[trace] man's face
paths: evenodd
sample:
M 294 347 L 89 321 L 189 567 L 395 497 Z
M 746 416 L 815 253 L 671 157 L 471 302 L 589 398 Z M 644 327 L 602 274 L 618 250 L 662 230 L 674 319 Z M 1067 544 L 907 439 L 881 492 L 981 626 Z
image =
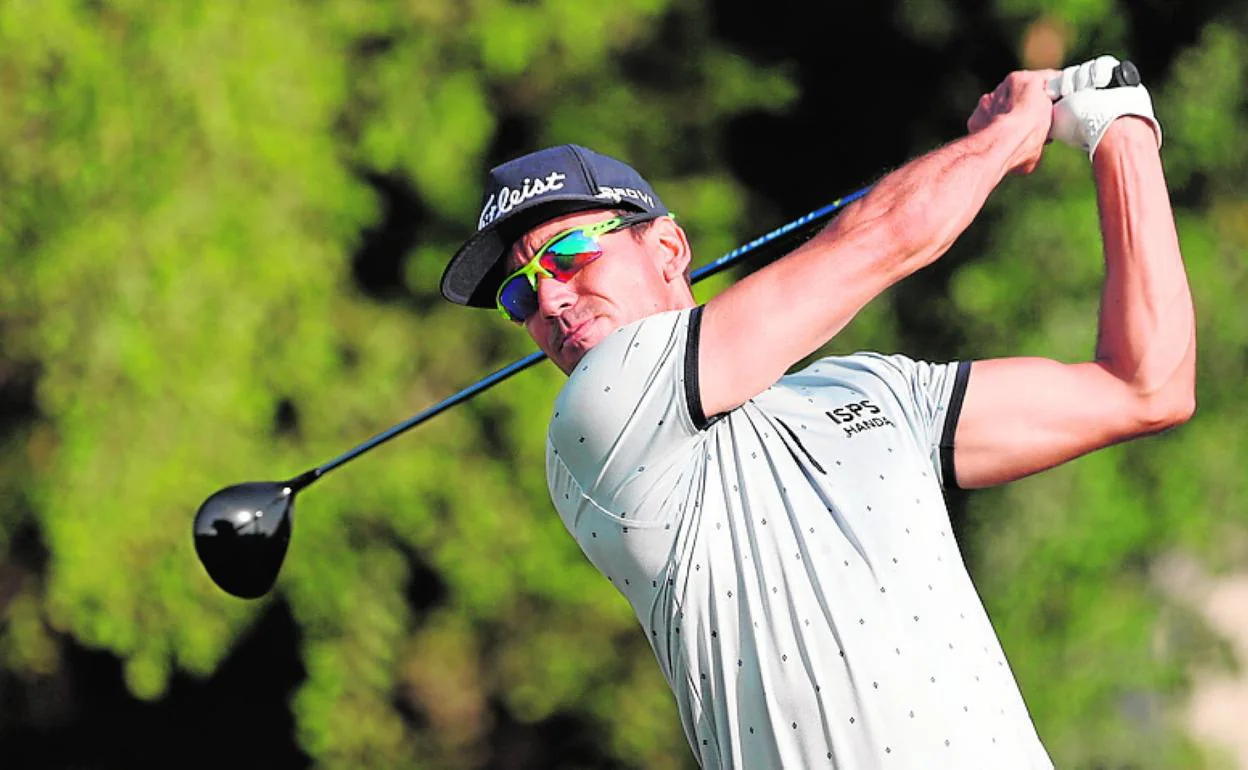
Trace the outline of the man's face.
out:
M 537 288 L 538 308 L 523 325 L 542 351 L 565 373 L 570 373 L 587 351 L 619 327 L 662 311 L 692 306 L 693 300 L 683 274 L 688 262 L 688 249 L 682 231 L 668 218 L 636 226 L 644 235 L 639 241 L 630 227 L 598 236 L 603 255 L 580 270 L 567 283 L 539 276 Z M 530 230 L 513 245 L 505 259 L 509 274 L 527 263 L 551 238 L 571 228 L 601 222 L 615 215 L 607 209 L 565 215 L 548 221 Z

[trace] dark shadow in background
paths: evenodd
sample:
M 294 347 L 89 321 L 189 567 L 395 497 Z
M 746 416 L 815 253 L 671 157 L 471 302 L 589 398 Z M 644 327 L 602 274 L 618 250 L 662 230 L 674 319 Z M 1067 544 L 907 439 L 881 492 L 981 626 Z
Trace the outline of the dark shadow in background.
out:
M 272 604 L 212 677 L 201 682 L 182 674 L 175 675 L 165 698 L 152 704 L 134 699 L 123 685 L 121 660 L 109 653 L 90 650 L 69 641 L 64 648 L 62 675 L 19 687 L 6 680 L 3 726 L 0 730 L 1 765 L 7 770 L 69 768 L 84 770 L 167 768 L 214 770 L 226 767 L 302 770 L 312 763 L 294 744 L 289 698 L 306 675 L 297 650 L 297 628 L 285 603 Z
M 631 768 L 606 757 L 603 748 L 606 737 L 584 720 L 575 715 L 557 714 L 536 724 L 527 724 L 516 721 L 504 707 L 494 703 L 494 727 L 490 734 L 490 756 L 481 770 L 627 770 Z
M 352 272 L 356 285 L 367 296 L 378 301 L 409 301 L 413 299 L 404 279 L 404 266 L 410 251 L 417 243 L 420 230 L 430 219 L 424 205 L 409 181 L 399 176 L 363 173 L 361 177 L 378 198 L 381 214 L 376 224 L 362 233 L 360 243 L 352 257 Z

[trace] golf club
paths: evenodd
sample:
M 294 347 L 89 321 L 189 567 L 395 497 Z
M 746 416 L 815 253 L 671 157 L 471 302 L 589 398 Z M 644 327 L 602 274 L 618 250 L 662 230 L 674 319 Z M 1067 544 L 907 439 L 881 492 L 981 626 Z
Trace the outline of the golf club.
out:
M 428 408 L 321 465 L 285 481 L 244 483 L 226 487 L 213 494 L 200 506 L 193 522 L 194 543 L 199 557 L 209 575 L 220 588 L 237 597 L 251 599 L 265 595 L 274 585 L 289 545 L 293 523 L 293 508 L 296 494 L 333 469 L 543 360 L 546 354 L 537 351 L 489 375 L 456 394 Z M 826 205 L 757 238 L 690 273 L 694 283 L 721 272 L 764 245 L 783 243 L 808 231 L 869 191 L 870 185 Z M 1138 85 L 1141 81 L 1137 68 L 1126 60 L 1115 68 L 1109 87 Z
M 323 464 L 285 481 L 249 482 L 226 487 L 213 494 L 200 506 L 194 520 L 193 531 L 196 551 L 208 574 L 220 588 L 239 598 L 257 598 L 267 593 L 275 582 L 290 542 L 296 494 L 326 474 L 352 459 L 532 366 L 547 357 L 540 351 L 535 351 Z M 869 188 L 865 188 L 828 204 L 749 242 L 692 272 L 691 282 L 696 282 L 723 271 L 759 248 L 801 235 L 827 219 L 836 211 L 863 196 Z

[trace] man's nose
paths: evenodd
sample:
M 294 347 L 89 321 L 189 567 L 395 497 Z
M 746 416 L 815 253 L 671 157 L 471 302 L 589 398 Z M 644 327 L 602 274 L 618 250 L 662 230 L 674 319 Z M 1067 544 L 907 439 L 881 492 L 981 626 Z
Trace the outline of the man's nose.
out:
M 553 278 L 538 275 L 537 288 L 538 312 L 545 317 L 556 317 L 565 309 L 575 303 L 576 296 L 575 292 L 569 284 Z

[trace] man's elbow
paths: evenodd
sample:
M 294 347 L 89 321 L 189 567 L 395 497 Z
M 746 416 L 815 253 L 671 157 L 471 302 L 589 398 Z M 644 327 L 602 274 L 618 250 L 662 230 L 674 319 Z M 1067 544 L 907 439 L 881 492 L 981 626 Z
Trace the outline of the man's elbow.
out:
M 1176 427 L 1189 421 L 1196 413 L 1196 400 L 1194 382 L 1170 387 L 1146 397 L 1141 405 L 1139 418 L 1141 434 L 1152 434 Z

